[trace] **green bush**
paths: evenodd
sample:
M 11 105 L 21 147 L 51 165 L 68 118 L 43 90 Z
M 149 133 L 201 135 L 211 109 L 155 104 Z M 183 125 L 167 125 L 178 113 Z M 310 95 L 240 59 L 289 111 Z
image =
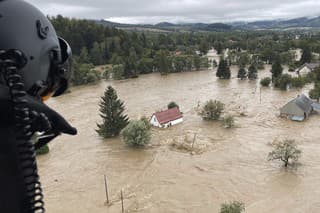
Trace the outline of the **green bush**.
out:
M 36 155 L 43 155 L 49 153 L 50 150 L 48 145 L 47 144 L 41 147 L 41 148 L 36 151 Z
M 280 77 L 276 78 L 274 83 L 275 87 L 280 88 L 282 90 L 287 90 L 287 86 L 291 85 L 292 81 L 292 79 L 291 75 L 287 74 L 282 74 Z
M 217 100 L 210 100 L 208 101 L 207 101 L 203 108 L 201 112 L 201 116 L 206 120 L 218 120 L 224 109 L 224 104 L 221 102 Z
M 143 121 L 148 129 L 151 129 L 151 125 L 149 120 L 146 116 L 142 116 L 140 119 L 140 121 Z
M 101 79 L 101 75 L 97 70 L 93 69 L 95 67 L 91 64 L 80 64 L 76 62 L 74 62 L 73 75 L 72 79 L 72 83 L 75 85 L 81 85 L 90 83 L 94 83 Z
M 301 88 L 305 86 L 306 82 L 305 78 L 303 77 L 295 77 L 291 79 L 291 83 L 292 87 L 299 88 Z
M 103 78 L 106 80 L 108 80 L 110 77 L 111 72 L 112 74 L 112 68 L 110 67 L 106 67 L 104 72 L 103 73 Z
M 120 64 L 118 65 L 114 65 L 112 68 L 112 76 L 114 80 L 120 80 L 124 78 L 124 65 Z
M 269 86 L 271 82 L 271 78 L 270 77 L 266 77 L 262 79 L 261 78 L 260 84 L 265 87 L 268 87 Z
M 311 72 L 308 73 L 303 77 L 306 84 L 309 83 L 311 83 L 315 81 L 316 80 L 316 76 L 315 73 Z
M 245 207 L 243 203 L 242 202 L 234 201 L 230 203 L 225 203 L 221 205 L 220 213 L 240 213 L 244 211 L 245 209 Z
M 234 117 L 230 115 L 226 115 L 228 116 L 224 117 L 223 122 L 223 127 L 226 128 L 230 128 L 234 127 L 235 123 Z
M 86 78 L 87 83 L 93 83 L 99 80 L 98 79 L 98 78 L 96 74 L 92 72 L 90 74 L 89 72 Z
M 177 107 L 179 108 L 179 105 L 172 101 L 173 102 L 170 102 L 167 106 L 168 109 L 171 109 Z
M 150 127 L 142 120 L 132 120 L 134 121 L 130 121 L 128 125 L 122 130 L 121 134 L 123 139 L 126 144 L 133 146 L 143 146 L 149 143 L 150 143 L 151 139 Z

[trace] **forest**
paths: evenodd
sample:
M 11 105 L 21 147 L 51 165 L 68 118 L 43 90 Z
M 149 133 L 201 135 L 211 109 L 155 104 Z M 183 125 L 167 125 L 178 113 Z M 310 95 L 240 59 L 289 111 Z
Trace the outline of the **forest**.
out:
M 207 69 L 211 64 L 216 65 L 216 61 L 208 61 L 206 54 L 213 47 L 221 56 L 228 49 L 228 56 L 224 59 L 228 65 L 248 66 L 253 64 L 260 69 L 265 64 L 272 64 L 279 61 L 283 65 L 287 65 L 292 71 L 306 62 L 310 62 L 316 60 L 320 51 L 320 33 L 309 31 L 294 30 L 290 31 L 247 31 L 243 30 L 219 32 L 193 31 L 162 33 L 162 32 L 125 31 L 100 25 L 93 21 L 66 18 L 60 15 L 50 18 L 58 34 L 67 40 L 71 45 L 74 56 L 74 74 L 71 82 L 76 85 L 90 83 L 98 80 L 101 76 L 109 78 L 111 76 L 115 79 L 121 79 L 137 77 L 141 74 L 145 74 L 155 72 L 159 72 L 165 74 L 172 72 L 178 72 Z M 98 65 L 106 65 L 106 72 L 102 75 L 93 68 Z M 295 49 L 301 49 L 303 54 L 300 61 L 295 60 Z

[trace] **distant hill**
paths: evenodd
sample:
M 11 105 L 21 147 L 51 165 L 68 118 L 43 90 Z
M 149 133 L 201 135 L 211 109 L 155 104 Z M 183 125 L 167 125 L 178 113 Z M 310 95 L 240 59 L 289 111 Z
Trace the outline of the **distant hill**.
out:
M 149 24 L 124 24 L 112 22 L 104 20 L 92 20 L 95 22 L 103 25 L 108 27 L 112 27 L 131 30 L 151 30 L 174 31 L 180 30 L 191 31 L 219 31 L 242 30 L 258 30 L 279 29 L 302 28 L 320 28 L 320 17 L 316 17 L 310 18 L 306 17 L 297 18 L 286 20 L 266 20 L 250 22 L 234 22 L 226 24 L 227 23 L 188 23 L 176 24 L 168 22 L 161 22 L 157 24 L 153 25 Z
M 245 23 L 246 22 L 238 23 L 232 23 L 231 25 L 237 28 L 244 29 L 278 29 L 299 28 L 320 28 L 320 17 L 309 18 L 307 17 L 300 17 L 302 18 L 298 18 L 286 20 L 278 20 L 264 21 L 260 21 Z
M 197 31 L 224 31 L 231 30 L 232 26 L 227 24 L 219 23 L 206 24 L 204 23 L 193 23 L 175 24 L 168 22 L 161 22 L 157 24 L 153 25 L 147 24 L 146 25 L 142 24 L 124 24 L 112 22 L 104 20 L 95 20 L 93 21 L 97 23 L 103 25 L 107 27 L 114 27 L 124 29 L 134 29 L 136 28 L 148 30 L 154 29 L 172 31 L 180 30 Z

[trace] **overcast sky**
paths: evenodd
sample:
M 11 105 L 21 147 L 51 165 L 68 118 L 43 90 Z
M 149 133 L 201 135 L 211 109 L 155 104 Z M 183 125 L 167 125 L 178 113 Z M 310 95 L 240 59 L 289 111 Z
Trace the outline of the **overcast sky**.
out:
M 306 16 L 316 16 L 320 15 L 320 0 L 76 0 L 26 0 L 42 10 L 45 14 L 52 15 L 60 14 L 64 16 L 71 17 L 93 19 L 104 19 L 116 22 L 125 23 L 156 23 L 165 21 L 170 22 L 204 22 L 208 23 L 217 22 L 244 21 L 280 19 L 292 18 Z

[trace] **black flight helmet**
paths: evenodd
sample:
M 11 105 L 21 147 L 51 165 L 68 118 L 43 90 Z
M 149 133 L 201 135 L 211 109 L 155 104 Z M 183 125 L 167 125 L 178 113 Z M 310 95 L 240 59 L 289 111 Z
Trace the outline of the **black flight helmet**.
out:
M 21 51 L 24 55 L 26 59 L 26 64 L 19 72 L 23 79 L 25 86 L 25 88 L 29 95 L 36 96 L 40 96 L 44 99 L 51 96 L 60 96 L 68 87 L 68 81 L 71 75 L 71 48 L 65 40 L 57 36 L 54 28 L 46 16 L 36 8 L 25 1 L 19 0 L 0 0 L 0 50 L 10 50 L 12 49 Z M 0 84 L 4 83 L 1 79 Z

